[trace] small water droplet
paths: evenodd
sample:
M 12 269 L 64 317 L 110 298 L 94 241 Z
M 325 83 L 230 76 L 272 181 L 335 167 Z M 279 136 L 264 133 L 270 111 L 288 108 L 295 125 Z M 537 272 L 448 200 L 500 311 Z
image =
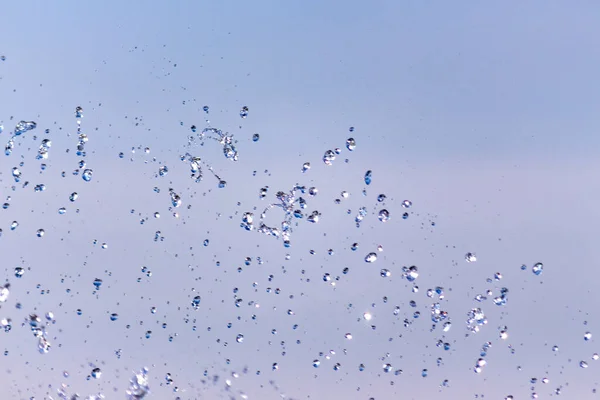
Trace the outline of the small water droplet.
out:
M 354 138 L 348 138 L 346 141 L 346 146 L 349 151 L 353 151 L 356 147 L 356 143 Z
M 372 263 L 376 261 L 377 259 L 377 254 L 373 252 L 367 254 L 365 258 L 365 262 L 370 263 Z
M 372 172 L 373 171 L 369 170 L 365 173 L 364 177 L 364 181 L 366 185 L 370 185 L 372 181 Z
M 91 181 L 93 172 L 91 169 L 85 169 L 82 174 L 82 179 L 87 182 Z
M 390 214 L 387 209 L 383 209 L 379 212 L 378 217 L 381 222 L 387 222 L 390 218 Z

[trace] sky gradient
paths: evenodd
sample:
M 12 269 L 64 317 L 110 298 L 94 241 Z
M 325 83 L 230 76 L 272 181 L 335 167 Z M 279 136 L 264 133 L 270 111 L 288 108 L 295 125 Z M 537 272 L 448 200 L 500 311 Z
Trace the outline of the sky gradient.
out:
M 597 399 L 596 338 L 585 342 L 583 334 L 600 332 L 596 316 L 599 255 L 595 239 L 600 184 L 597 179 L 600 90 L 599 4 L 532 1 L 516 5 L 396 1 L 267 2 L 142 1 L 97 3 L 24 1 L 1 5 L 0 35 L 0 109 L 1 141 L 5 144 L 18 120 L 37 121 L 37 129 L 16 138 L 13 154 L 0 157 L 0 196 L 11 206 L 0 212 L 2 269 L 12 294 L 0 307 L 0 318 L 12 318 L 12 331 L 0 334 L 0 378 L 9 399 L 56 399 L 56 389 L 63 383 L 83 397 L 103 393 L 107 399 L 123 398 L 132 372 L 148 366 L 152 399 L 247 398 L 448 399 L 458 398 L 555 397 L 557 388 L 568 399 Z M 279 190 L 288 191 L 296 184 L 318 187 L 318 196 L 305 196 L 309 208 L 321 212 L 319 224 L 299 220 L 287 250 L 279 240 L 240 228 L 244 211 L 258 216 Z M 208 124 L 234 135 L 240 160 L 227 160 L 216 141 L 188 146 L 191 125 L 204 129 Z M 22 322 L 31 312 L 42 316 L 50 310 L 57 319 L 47 327 L 52 347 L 48 355 L 37 352 L 37 340 Z M 444 287 L 443 308 L 453 325 L 447 334 L 432 326 L 427 288 Z M 78 168 L 76 106 L 83 106 L 82 131 L 88 135 L 86 167 L 94 170 L 90 183 L 71 173 Z M 205 166 L 202 182 L 192 181 L 189 164 L 179 160 L 186 152 L 201 157 L 228 185 L 221 189 Z M 480 306 L 490 321 L 475 335 L 464 328 L 468 310 Z M 44 172 L 35 158 L 42 137 L 53 143 Z M 473 372 L 484 342 L 492 341 L 482 373 Z M 414 284 L 402 278 L 402 265 L 420 268 Z M 340 147 L 341 152 L 330 167 L 322 162 L 324 151 Z M 502 287 L 509 288 L 507 305 L 498 307 L 492 301 Z M 181 195 L 182 206 L 172 210 L 169 188 Z M 369 211 L 359 229 L 353 219 L 363 205 Z M 363 259 L 380 244 L 383 250 L 371 265 Z M 380 223 L 376 214 L 385 207 L 392 219 Z M 103 370 L 101 379 L 86 379 L 95 366 Z M 530 272 L 536 261 L 545 264 L 542 276 Z M 358 142 L 353 153 L 344 148 L 349 136 Z M 14 166 L 23 172 L 20 184 L 10 175 Z M 473 299 L 489 290 L 494 294 L 480 304 Z M 203 297 L 198 311 L 190 306 L 195 295 Z M 364 185 L 365 171 L 373 170 L 373 183 Z M 476 252 L 477 262 L 466 263 L 466 252 Z M 436 346 L 439 339 L 452 345 L 448 352 Z M 403 374 L 384 373 L 387 362 Z M 27 268 L 21 279 L 14 276 L 16 266 Z M 93 279 L 102 278 L 102 288 L 94 293 Z M 43 182 L 48 189 L 38 194 L 32 187 Z M 508 327 L 508 340 L 498 337 L 503 326 Z M 268 186 L 267 198 L 259 199 L 259 189 Z M 76 203 L 67 200 L 72 191 L 80 194 Z M 163 164 L 170 170 L 165 177 L 157 174 Z M 241 107 L 249 107 L 248 118 L 240 118 Z M 383 267 L 392 273 L 387 279 L 379 275 Z M 311 162 L 311 170 L 301 173 L 304 162 Z M 322 281 L 327 272 L 336 284 Z M 167 386 L 167 372 L 175 381 Z

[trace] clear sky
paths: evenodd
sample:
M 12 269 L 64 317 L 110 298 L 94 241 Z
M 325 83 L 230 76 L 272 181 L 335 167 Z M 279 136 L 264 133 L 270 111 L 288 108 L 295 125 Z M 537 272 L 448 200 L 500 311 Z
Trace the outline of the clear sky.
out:
M 530 397 L 596 398 L 600 323 L 597 319 L 599 249 L 596 243 L 599 151 L 600 3 L 590 2 L 531 1 L 519 4 L 397 1 L 254 1 L 134 1 L 74 2 L 19 1 L 0 4 L 0 106 L 1 144 L 8 142 L 18 121 L 35 121 L 38 127 L 15 138 L 13 154 L 0 156 L 0 197 L 10 206 L 0 210 L 2 268 L 11 294 L 0 305 L 0 320 L 11 318 L 12 330 L 0 334 L 0 379 L 5 399 L 56 399 L 60 384 L 83 397 L 102 393 L 106 399 L 122 399 L 134 372 L 147 366 L 152 399 L 242 398 L 259 399 L 432 399 Z M 295 220 L 289 249 L 278 239 L 240 228 L 243 213 L 253 211 L 256 221 L 279 190 L 287 192 L 296 184 L 318 188 L 317 196 L 306 195 L 305 219 Z M 208 125 L 234 135 L 239 161 L 225 159 L 221 144 L 196 137 Z M 45 355 L 24 319 L 54 313 L 46 329 L 51 348 Z M 489 321 L 475 334 L 466 329 L 467 312 L 480 306 Z M 76 106 L 84 107 L 81 129 L 88 137 L 85 157 L 77 156 Z M 195 183 L 185 153 L 202 158 L 203 180 Z M 436 325 L 431 321 L 431 304 L 438 302 L 449 317 Z M 412 284 L 402 277 L 402 266 L 418 266 L 419 276 Z M 48 160 L 35 159 L 42 140 L 51 138 Z M 274 226 L 283 219 L 282 210 L 272 209 L 264 222 Z M 322 162 L 325 151 L 341 148 L 331 166 Z M 436 285 L 444 288 L 443 300 L 426 296 Z M 508 289 L 505 306 L 493 304 L 503 287 Z M 180 195 L 182 206 L 173 209 L 169 189 Z M 368 211 L 359 228 L 354 220 L 362 206 Z M 305 221 L 314 209 L 321 213 L 318 224 Z M 228 183 L 221 189 L 206 165 Z M 89 183 L 80 177 L 86 167 L 94 171 Z M 537 261 L 545 265 L 541 276 L 531 272 Z M 479 358 L 487 361 L 480 374 L 473 371 Z M 381 209 L 390 211 L 389 222 L 377 219 Z M 344 146 L 350 136 L 357 142 L 352 153 Z M 379 254 L 375 263 L 363 261 L 370 251 Z M 372 170 L 372 184 L 364 184 L 365 171 Z M 464 260 L 468 251 L 477 254 L 475 263 Z M 95 367 L 103 371 L 99 378 L 88 377 Z M 202 299 L 196 310 L 190 302 L 198 294 Z M 22 171 L 19 183 L 12 175 L 15 167 Z M 444 321 L 453 322 L 448 333 L 441 330 Z M 482 346 L 489 341 L 492 347 L 481 357 Z M 14 276 L 17 267 L 25 268 L 21 279 Z

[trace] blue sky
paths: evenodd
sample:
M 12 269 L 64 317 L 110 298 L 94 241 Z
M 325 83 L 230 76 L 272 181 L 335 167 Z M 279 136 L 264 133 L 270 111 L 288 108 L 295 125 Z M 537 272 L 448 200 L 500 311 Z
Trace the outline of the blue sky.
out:
M 520 5 L 381 1 L 371 2 L 106 2 L 89 4 L 67 1 L 54 4 L 39 1 L 2 4 L 0 31 L 0 118 L 3 142 L 19 120 L 36 120 L 38 128 L 16 139 L 13 155 L 0 157 L 0 194 L 12 204 L 0 213 L 6 279 L 11 283 L 11 297 L 0 309 L 0 319 L 11 317 L 14 325 L 1 344 L 8 352 L 0 370 L 11 399 L 50 398 L 62 382 L 83 396 L 104 392 L 106 398 L 122 398 L 133 370 L 150 368 L 152 398 L 239 398 L 241 390 L 251 398 L 374 398 L 489 398 L 549 396 L 558 388 L 569 398 L 595 398 L 594 341 L 583 341 L 585 331 L 598 332 L 594 316 L 597 252 L 594 229 L 597 213 L 598 82 L 598 4 L 531 1 Z M 239 228 L 243 212 L 252 211 L 258 216 L 278 190 L 288 191 L 296 183 L 320 189 L 306 209 L 322 212 L 319 224 L 301 221 L 292 234 L 293 247 L 285 249 L 278 240 Z M 204 129 L 207 117 L 212 125 L 235 135 L 240 161 L 226 160 L 218 143 L 186 148 L 191 124 Z M 56 322 L 48 327 L 53 349 L 41 356 L 36 340 L 21 322 L 29 313 L 55 312 Z M 75 106 L 83 106 L 82 128 L 89 138 L 85 160 L 94 173 L 91 183 L 71 174 L 77 167 Z M 428 288 L 445 287 L 443 305 L 454 325 L 446 335 L 431 329 Z M 200 157 L 228 182 L 223 190 L 206 170 L 200 184 L 189 178 L 189 166 L 178 158 L 188 151 Z M 480 306 L 490 321 L 477 333 L 466 336 L 466 312 Z M 506 307 L 472 300 L 489 289 L 496 295 L 503 286 L 510 290 Z M 52 138 L 48 168 L 42 172 L 35 156 L 41 138 Z M 474 374 L 473 368 L 484 342 L 493 342 L 482 374 Z M 419 266 L 418 293 L 402 276 L 401 266 Z M 325 150 L 343 149 L 331 167 L 321 162 Z M 169 188 L 181 194 L 183 207 L 170 211 Z M 10 171 L 20 163 L 28 188 L 14 182 Z M 360 229 L 355 227 L 354 216 L 363 205 L 369 212 Z M 384 250 L 373 265 L 362 260 L 380 244 Z M 537 277 L 529 271 L 534 262 L 544 262 L 544 273 Z M 103 369 L 102 379 L 86 379 L 93 365 Z M 385 206 L 392 219 L 382 224 L 375 215 Z M 382 372 L 387 362 L 404 372 L 398 376 Z M 354 153 L 343 148 L 350 135 L 358 142 Z M 21 279 L 14 278 L 15 266 L 30 267 Z M 340 278 L 335 287 L 323 281 L 324 273 Z M 373 170 L 373 184 L 364 186 L 364 171 Z M 103 278 L 103 288 L 93 294 L 93 278 Z M 201 294 L 201 308 L 192 310 L 190 300 Z M 435 346 L 439 339 L 452 344 L 449 352 Z M 267 200 L 258 199 L 259 188 L 269 186 Z M 476 252 L 478 261 L 465 263 L 466 252 Z M 509 339 L 499 340 L 499 329 L 508 326 Z M 170 168 L 167 177 L 156 176 L 161 165 Z M 300 167 L 309 160 L 313 168 L 303 175 Z M 81 195 L 76 203 L 67 201 L 73 190 Z M 34 184 L 45 183 L 44 193 L 34 193 Z M 390 278 L 379 277 L 382 267 L 393 272 Z M 248 118 L 238 116 L 242 106 L 249 106 Z M 376 203 L 379 193 L 387 194 L 386 204 Z M 174 385 L 166 385 L 166 372 L 174 376 Z M 400 205 L 406 198 L 414 203 L 409 210 Z M 143 265 L 153 271 L 150 278 L 141 273 Z M 42 239 L 34 235 L 39 227 L 47 231 Z M 335 205 L 343 190 L 351 195 Z M 368 324 L 362 316 L 367 311 L 374 315 Z M 15 219 L 20 225 L 14 232 L 8 227 Z M 503 280 L 487 282 L 498 271 Z M 157 230 L 166 239 L 153 241 Z M 529 383 L 533 377 L 550 383 Z M 243 332 L 244 343 L 234 341 Z

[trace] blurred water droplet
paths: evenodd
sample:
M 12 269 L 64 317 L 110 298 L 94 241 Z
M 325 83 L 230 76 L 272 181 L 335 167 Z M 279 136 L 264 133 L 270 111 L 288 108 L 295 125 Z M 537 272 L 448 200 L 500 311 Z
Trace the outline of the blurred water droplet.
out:
M 372 181 L 372 172 L 373 171 L 369 170 L 365 173 L 364 177 L 364 181 L 366 185 L 370 185 Z
M 332 164 L 336 157 L 335 152 L 331 150 L 327 150 L 324 155 L 323 158 L 323 162 L 327 165 L 332 165 Z
M 353 151 L 356 147 L 356 143 L 354 138 L 348 138 L 346 141 L 346 146 L 349 151 Z
M 365 258 L 365 262 L 370 263 L 375 262 L 377 259 L 377 254 L 373 252 L 372 252 L 368 254 L 367 255 Z

